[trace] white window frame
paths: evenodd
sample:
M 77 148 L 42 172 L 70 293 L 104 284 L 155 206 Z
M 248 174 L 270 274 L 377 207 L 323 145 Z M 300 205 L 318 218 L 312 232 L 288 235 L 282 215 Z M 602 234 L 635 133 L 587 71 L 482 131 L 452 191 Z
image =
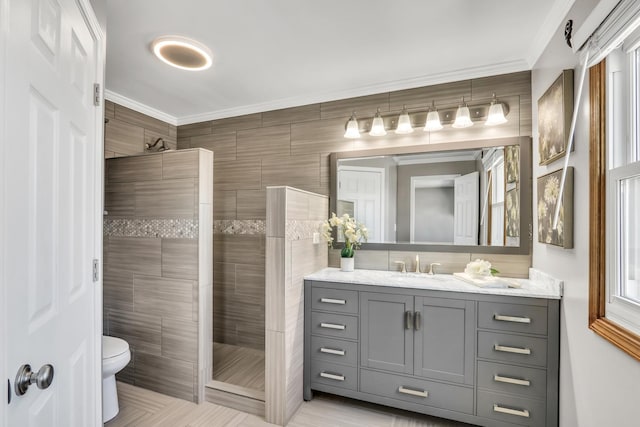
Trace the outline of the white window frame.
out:
M 624 297 L 622 289 L 625 266 L 624 261 L 625 234 L 622 230 L 623 209 L 622 198 L 622 181 L 629 178 L 640 177 L 640 122 L 639 118 L 640 106 L 640 28 L 626 38 L 621 47 L 610 54 L 607 61 L 607 122 L 609 126 L 607 132 L 607 175 L 606 179 L 607 209 L 607 260 L 606 273 L 608 280 L 606 296 L 605 317 L 640 336 L 640 302 Z

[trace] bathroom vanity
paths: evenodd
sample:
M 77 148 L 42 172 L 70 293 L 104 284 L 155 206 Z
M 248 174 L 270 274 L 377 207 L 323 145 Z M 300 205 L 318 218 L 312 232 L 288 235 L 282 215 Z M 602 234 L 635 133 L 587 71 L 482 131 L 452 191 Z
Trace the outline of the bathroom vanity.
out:
M 484 426 L 558 426 L 559 322 L 561 283 L 533 269 L 528 280 L 513 279 L 521 288 L 493 289 L 482 288 L 463 282 L 451 275 L 433 275 L 363 270 L 346 273 L 330 267 L 305 277 L 305 342 L 304 399 L 310 400 L 314 390 Z

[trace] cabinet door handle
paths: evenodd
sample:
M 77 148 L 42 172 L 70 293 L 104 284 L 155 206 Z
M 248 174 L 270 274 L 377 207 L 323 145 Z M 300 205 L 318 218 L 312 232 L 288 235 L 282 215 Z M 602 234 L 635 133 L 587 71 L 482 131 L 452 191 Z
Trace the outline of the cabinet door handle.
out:
M 411 329 L 412 325 L 412 312 L 410 311 L 405 311 L 405 329 Z
M 418 311 L 416 311 L 414 315 L 414 329 L 417 331 L 419 331 L 421 327 L 421 313 Z
M 322 328 L 334 329 L 339 330 L 345 330 L 346 328 L 346 326 L 344 325 L 328 323 L 321 323 L 320 326 Z
M 522 354 L 529 355 L 531 354 L 531 350 L 528 348 L 524 348 L 505 346 L 504 346 L 496 344 L 494 346 L 494 350 L 497 351 L 512 353 Z
M 512 415 L 528 418 L 529 418 L 530 414 L 528 410 L 520 410 L 508 408 L 503 407 L 497 404 L 493 404 L 493 411 L 496 412 Z
M 530 386 L 531 384 L 529 380 L 523 380 L 514 378 L 506 377 L 498 375 L 494 375 L 494 381 L 524 386 Z
M 321 353 L 325 353 L 335 355 L 344 356 L 345 354 L 345 350 L 334 349 L 330 348 L 321 347 L 320 350 Z
M 428 397 L 428 391 L 422 390 L 416 390 L 408 388 L 403 387 L 405 386 L 401 386 L 398 388 L 398 392 L 409 395 L 421 397 L 426 398 Z
M 531 324 L 531 319 L 527 317 L 508 316 L 506 315 L 494 314 L 493 319 L 499 321 L 521 323 Z
M 324 303 L 335 304 L 344 305 L 346 304 L 346 300 L 335 299 L 327 298 L 322 298 L 321 297 L 320 302 Z
M 344 381 L 345 379 L 344 375 L 333 374 L 326 372 L 321 372 L 320 375 L 321 377 L 334 380 L 340 381 Z

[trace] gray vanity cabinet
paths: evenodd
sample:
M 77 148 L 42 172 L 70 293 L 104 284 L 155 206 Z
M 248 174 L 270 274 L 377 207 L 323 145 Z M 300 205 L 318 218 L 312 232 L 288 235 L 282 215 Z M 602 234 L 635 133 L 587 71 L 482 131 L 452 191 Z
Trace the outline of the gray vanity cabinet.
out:
M 472 301 L 438 298 L 427 298 L 419 296 L 364 292 L 360 294 L 361 352 L 361 366 L 429 378 L 466 384 L 473 384 L 473 372 L 474 320 L 475 306 Z
M 305 331 L 304 400 L 310 400 L 315 390 L 488 427 L 526 426 L 537 427 L 558 425 L 559 314 L 559 299 L 534 298 L 477 293 L 405 288 L 401 287 L 327 282 L 305 280 Z
M 414 375 L 433 379 L 465 384 L 474 384 L 474 361 L 475 303 L 471 301 L 455 299 L 415 297 L 414 332 L 415 349 L 414 354 Z
M 414 300 L 413 296 L 363 292 L 360 296 L 361 342 L 361 366 L 393 372 L 413 374 L 414 370 L 413 355 L 414 343 L 413 322 Z

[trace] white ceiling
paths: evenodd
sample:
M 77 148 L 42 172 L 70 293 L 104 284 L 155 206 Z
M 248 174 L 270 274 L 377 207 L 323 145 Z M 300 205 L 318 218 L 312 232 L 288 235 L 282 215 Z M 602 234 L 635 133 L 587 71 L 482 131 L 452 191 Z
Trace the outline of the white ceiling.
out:
M 392 1 L 370 0 L 180 0 L 107 0 L 107 57 L 106 80 L 107 98 L 176 124 L 181 124 L 387 91 L 530 69 L 575 0 L 396 0 Z M 206 44 L 214 54 L 213 67 L 203 72 L 190 72 L 169 67 L 154 57 L 148 46 L 155 37 L 170 34 L 184 35 Z

